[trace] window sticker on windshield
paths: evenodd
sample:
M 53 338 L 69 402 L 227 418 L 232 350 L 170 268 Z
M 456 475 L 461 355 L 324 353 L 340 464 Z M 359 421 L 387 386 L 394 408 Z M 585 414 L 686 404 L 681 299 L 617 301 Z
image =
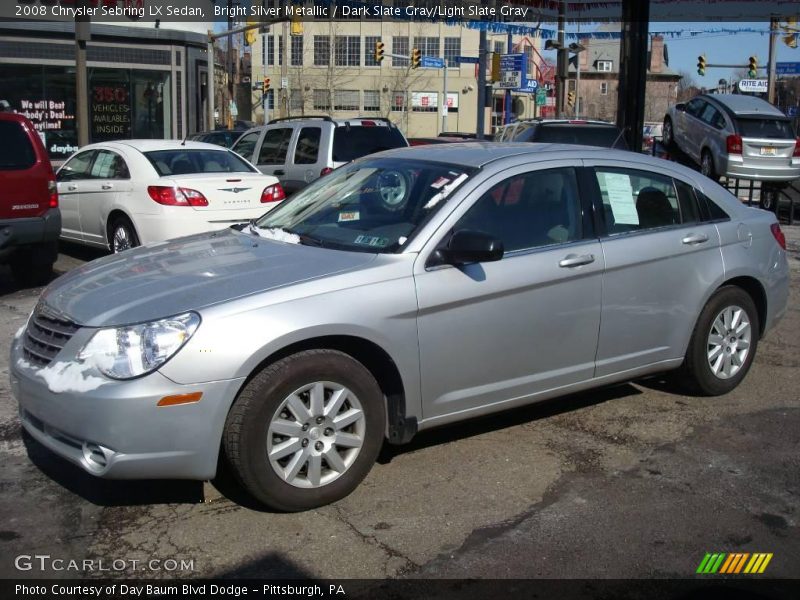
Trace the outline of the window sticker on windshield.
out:
M 380 237 L 364 235 L 360 235 L 355 238 L 354 243 L 374 247 L 386 247 L 389 243 L 389 239 Z
M 447 184 L 424 205 L 424 209 L 429 209 L 433 207 L 441 201 L 447 198 L 447 196 L 463 182 L 468 176 L 466 173 L 462 173 L 452 181 Z
M 441 176 L 432 183 L 430 187 L 434 188 L 435 189 L 439 189 L 443 187 L 445 185 L 450 182 L 450 179 L 449 179 L 445 177 Z
M 346 222 L 357 221 L 360 219 L 360 215 L 359 211 L 343 211 L 339 213 L 338 220 L 340 222 Z
M 629 175 L 614 173 L 601 173 L 597 174 L 599 185 L 605 200 L 606 196 L 611 208 L 615 223 L 618 224 L 639 225 L 639 219 Z

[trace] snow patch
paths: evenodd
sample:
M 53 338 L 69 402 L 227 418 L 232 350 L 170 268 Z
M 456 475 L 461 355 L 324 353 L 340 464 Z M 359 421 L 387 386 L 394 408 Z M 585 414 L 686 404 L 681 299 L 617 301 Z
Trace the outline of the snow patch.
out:
M 80 363 L 60 361 L 38 371 L 36 375 L 42 377 L 47 384 L 50 391 L 54 393 L 69 392 L 85 392 L 94 390 L 107 381 L 97 376 L 86 375 L 86 372 L 93 368 L 93 364 L 87 363 Z
M 294 244 L 300 244 L 300 238 L 297 234 L 289 233 L 279 228 L 261 228 L 250 224 L 250 232 L 258 235 L 263 238 L 273 240 Z
M 23 334 L 27 326 L 27 322 L 19 328 L 15 334 L 14 337 L 15 340 L 20 338 Z
M 17 362 L 17 366 L 20 368 L 25 369 L 30 369 L 34 368 L 33 365 L 26 360 L 22 358 L 18 358 Z

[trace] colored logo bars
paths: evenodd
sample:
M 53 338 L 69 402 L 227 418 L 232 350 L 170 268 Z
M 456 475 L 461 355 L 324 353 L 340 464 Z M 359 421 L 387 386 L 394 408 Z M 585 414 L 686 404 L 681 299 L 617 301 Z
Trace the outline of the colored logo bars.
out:
M 697 574 L 763 574 L 767 566 L 773 557 L 773 553 L 706 553 L 696 571 Z

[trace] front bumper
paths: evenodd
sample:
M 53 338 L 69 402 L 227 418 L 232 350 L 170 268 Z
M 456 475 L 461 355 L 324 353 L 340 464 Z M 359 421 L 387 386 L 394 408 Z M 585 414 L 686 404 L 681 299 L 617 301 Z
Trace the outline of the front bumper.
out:
M 11 352 L 10 369 L 11 391 L 18 402 L 22 425 L 30 435 L 47 448 L 93 475 L 106 478 L 131 479 L 170 478 L 206 480 L 213 478 L 216 472 L 219 449 L 227 413 L 244 379 L 225 380 L 193 385 L 179 385 L 157 372 L 138 379 L 123 381 L 109 380 L 92 391 L 54 393 L 37 373 L 38 369 L 20 361 L 19 340 L 15 340 Z M 158 408 L 157 401 L 166 396 L 200 391 L 203 395 L 199 402 Z

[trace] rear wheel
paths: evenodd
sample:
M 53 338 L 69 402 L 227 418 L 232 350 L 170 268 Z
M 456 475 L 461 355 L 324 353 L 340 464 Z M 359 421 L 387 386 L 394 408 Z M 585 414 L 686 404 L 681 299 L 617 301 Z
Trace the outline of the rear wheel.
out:
M 284 511 L 307 510 L 337 501 L 352 492 L 369 472 L 381 447 L 385 426 L 385 411 L 382 392 L 371 373 L 360 363 L 346 354 L 332 350 L 313 350 L 301 352 L 278 361 L 257 374 L 241 391 L 227 418 L 223 443 L 225 455 L 235 475 L 253 497 L 272 508 Z
M 718 180 L 718 176 L 716 173 L 714 165 L 713 158 L 711 154 L 708 150 L 703 150 L 701 157 L 700 170 L 703 175 L 715 181 Z
M 754 359 L 760 333 L 757 310 L 751 296 L 739 287 L 727 286 L 718 290 L 704 307 L 696 324 L 681 371 L 681 381 L 690 389 L 705 395 L 719 395 L 727 393 L 736 388 L 746 375 Z
M 109 245 L 114 254 L 139 246 L 140 243 L 134 227 L 130 220 L 126 217 L 122 216 L 118 216 L 112 222 L 109 232 Z

